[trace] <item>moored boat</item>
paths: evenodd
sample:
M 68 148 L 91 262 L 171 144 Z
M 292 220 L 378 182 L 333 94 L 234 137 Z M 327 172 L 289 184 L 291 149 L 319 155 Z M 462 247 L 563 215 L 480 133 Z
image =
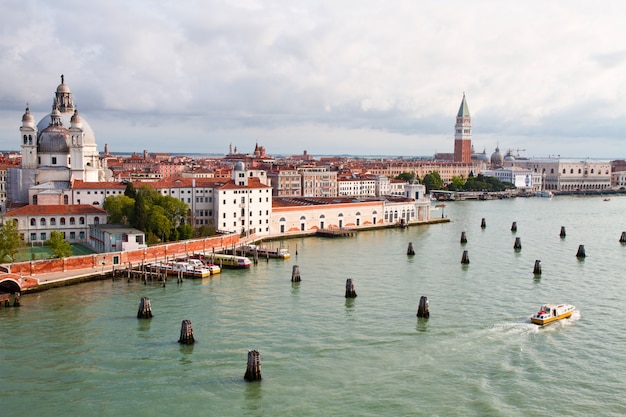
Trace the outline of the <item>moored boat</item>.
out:
M 290 258 L 290 254 L 287 249 L 283 248 L 272 248 L 262 247 L 255 245 L 247 245 L 241 248 L 248 255 L 256 255 L 260 257 L 268 257 L 273 258 L 286 259 Z
M 221 267 L 238 268 L 249 268 L 252 264 L 249 258 L 242 256 L 231 255 L 223 254 L 210 254 L 206 256 L 206 259 L 217 265 Z
M 576 309 L 573 305 L 565 304 L 544 304 L 537 313 L 533 314 L 530 319 L 532 323 L 539 325 L 544 325 L 552 322 L 571 317 Z

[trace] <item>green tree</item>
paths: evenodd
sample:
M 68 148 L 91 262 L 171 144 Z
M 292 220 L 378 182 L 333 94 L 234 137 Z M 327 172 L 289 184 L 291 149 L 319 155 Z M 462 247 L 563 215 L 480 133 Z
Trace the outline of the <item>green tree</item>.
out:
M 115 223 L 119 224 L 130 225 L 130 221 L 134 215 L 135 200 L 125 195 L 120 195 L 116 196 L 110 196 L 105 199 L 103 203 L 103 207 L 107 213 L 108 223 Z
M 443 189 L 443 182 L 438 172 L 436 171 L 425 175 L 423 179 L 423 184 L 425 185 L 427 193 L 433 190 L 439 190 Z
M 7 220 L 0 228 L 0 261 L 4 261 L 7 259 L 14 261 L 19 250 L 23 243 L 17 227 L 17 221 L 11 220 Z
M 70 256 L 72 253 L 71 245 L 67 242 L 65 240 L 62 232 L 54 230 L 50 235 L 50 239 L 44 243 L 49 247 L 55 257 L 60 258 L 64 258 Z
M 457 176 L 453 176 L 450 183 L 447 187 L 449 191 L 458 191 L 463 190 L 463 189 L 465 182 L 462 178 Z
M 193 237 L 205 237 L 212 236 L 216 234 L 216 232 L 213 226 L 211 225 L 203 225 L 193 231 Z
M 178 234 L 178 239 L 185 240 L 187 240 L 193 238 L 193 234 L 194 232 L 193 227 L 192 227 L 188 224 L 182 224 L 177 227 Z
M 415 174 L 410 172 L 403 172 L 401 173 L 395 177 L 395 179 L 399 180 L 408 181 L 406 182 L 414 181 L 416 178 Z
M 127 186 L 124 193 L 125 196 L 130 198 L 135 199 L 137 194 L 136 190 L 132 182 L 128 182 Z

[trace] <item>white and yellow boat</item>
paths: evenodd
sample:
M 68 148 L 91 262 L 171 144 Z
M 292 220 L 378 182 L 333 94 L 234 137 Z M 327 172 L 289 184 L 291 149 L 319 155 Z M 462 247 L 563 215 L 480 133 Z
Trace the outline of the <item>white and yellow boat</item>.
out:
M 530 319 L 532 323 L 539 325 L 544 325 L 552 322 L 571 317 L 576 309 L 573 305 L 565 304 L 544 304 L 537 313 L 533 314 Z

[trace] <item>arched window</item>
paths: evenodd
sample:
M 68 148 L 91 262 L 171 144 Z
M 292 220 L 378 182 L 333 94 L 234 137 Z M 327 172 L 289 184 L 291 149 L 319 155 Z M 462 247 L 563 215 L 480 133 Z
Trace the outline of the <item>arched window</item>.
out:
M 581 175 L 582 171 L 579 167 L 578 172 L 579 175 L 580 173 Z
M 35 218 L 31 218 L 30 221 L 30 225 L 32 226 L 36 226 L 36 220 Z
M 70 217 L 69 221 L 70 223 L 70 225 L 75 225 L 75 219 L 74 217 Z
M 24 135 L 23 140 L 24 140 L 24 144 L 27 144 L 27 135 Z
M 80 225 L 84 225 L 85 223 L 85 219 L 84 217 L 80 217 L 79 219 L 79 223 Z
M 99 224 L 99 218 L 97 215 L 94 219 L 94 224 L 97 225 Z
M 60 225 L 64 226 L 66 223 L 66 221 L 64 217 L 63 217 L 61 218 L 60 219 Z
M 64 195 L 64 203 L 65 205 L 69 204 L 69 197 L 68 195 Z
M 41 226 L 45 226 L 46 224 L 46 220 L 45 218 L 41 218 L 40 220 L 40 224 Z
M 301 220 L 306 220 L 306 217 L 305 216 L 301 216 L 300 219 Z
M 566 170 L 564 167 L 562 173 L 565 174 L 566 174 Z
M 50 225 L 52 226 L 56 225 L 56 217 L 55 219 L 54 217 L 50 219 Z

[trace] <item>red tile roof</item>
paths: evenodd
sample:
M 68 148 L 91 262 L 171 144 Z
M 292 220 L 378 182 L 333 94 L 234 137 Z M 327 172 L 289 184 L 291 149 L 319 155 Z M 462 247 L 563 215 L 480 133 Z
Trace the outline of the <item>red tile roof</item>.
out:
M 60 215 L 101 214 L 106 215 L 106 211 L 104 209 L 90 205 L 84 204 L 78 205 L 29 205 L 5 212 L 5 216 L 49 215 Z

